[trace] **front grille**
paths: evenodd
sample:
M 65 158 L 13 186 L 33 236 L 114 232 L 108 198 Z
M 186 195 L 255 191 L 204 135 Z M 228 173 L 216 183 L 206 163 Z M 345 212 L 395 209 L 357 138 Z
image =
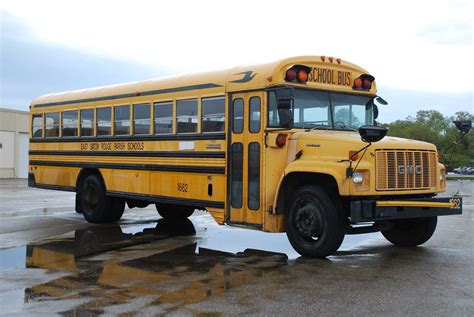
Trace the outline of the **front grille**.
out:
M 426 189 L 432 187 L 436 187 L 436 172 L 437 162 L 435 152 L 429 151 L 386 150 L 376 151 L 376 190 L 397 190 L 420 189 Z

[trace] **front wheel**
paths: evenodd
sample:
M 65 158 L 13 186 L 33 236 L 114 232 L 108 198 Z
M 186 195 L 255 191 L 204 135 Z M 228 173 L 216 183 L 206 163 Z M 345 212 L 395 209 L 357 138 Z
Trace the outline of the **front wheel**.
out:
M 430 239 L 434 232 L 436 228 L 437 224 L 437 217 L 428 217 L 426 218 L 408 219 L 398 220 L 394 221 L 393 225 L 394 226 L 387 230 L 381 231 L 382 234 L 387 240 L 396 245 L 403 246 L 415 246 L 420 245 L 424 243 Z
M 286 231 L 289 240 L 294 249 L 301 255 L 314 257 L 323 258 L 335 252 L 341 246 L 345 232 L 345 228 L 343 215 L 338 203 L 333 203 L 327 193 L 320 186 L 303 186 L 296 191 L 291 202 L 285 219 Z

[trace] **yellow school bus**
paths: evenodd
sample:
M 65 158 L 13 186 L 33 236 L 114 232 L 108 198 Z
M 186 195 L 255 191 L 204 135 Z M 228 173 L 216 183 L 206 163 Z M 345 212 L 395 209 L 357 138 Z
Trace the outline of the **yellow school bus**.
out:
M 40 96 L 31 103 L 31 132 L 29 158 L 29 186 L 76 192 L 76 211 L 82 213 L 87 221 L 97 223 L 119 221 L 126 205 L 130 208 L 155 204 L 159 214 L 170 221 L 189 217 L 196 208 L 207 210 L 219 224 L 238 225 L 270 232 L 286 232 L 293 247 L 302 255 L 324 257 L 336 252 L 346 234 L 380 231 L 393 244 L 412 246 L 422 244 L 430 238 L 436 228 L 437 216 L 462 213 L 462 201 L 458 197 L 436 198 L 436 194 L 446 190 L 445 167 L 438 162 L 438 152 L 433 144 L 384 136 L 387 130 L 377 125 L 378 103 L 387 104 L 377 95 L 375 78 L 362 68 L 338 58 L 319 56 L 301 56 L 260 65 L 238 67 L 227 70 L 144 81 Z

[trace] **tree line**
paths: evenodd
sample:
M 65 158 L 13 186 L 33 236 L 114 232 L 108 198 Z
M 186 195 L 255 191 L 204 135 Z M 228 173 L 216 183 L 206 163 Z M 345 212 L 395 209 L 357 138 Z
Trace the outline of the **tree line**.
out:
M 474 150 L 472 145 L 474 144 L 474 131 L 469 132 L 466 136 L 450 148 L 451 144 L 458 139 L 460 133 L 453 123 L 456 120 L 473 120 L 474 116 L 468 112 L 456 112 L 454 116 L 445 116 L 437 110 L 419 110 L 415 117 L 410 116 L 403 120 L 399 120 L 386 124 L 381 124 L 385 127 L 389 129 L 387 135 L 392 136 L 429 142 L 435 144 L 440 154 L 440 161 L 447 165 L 448 171 L 452 171 L 455 167 L 464 166 L 474 166 Z

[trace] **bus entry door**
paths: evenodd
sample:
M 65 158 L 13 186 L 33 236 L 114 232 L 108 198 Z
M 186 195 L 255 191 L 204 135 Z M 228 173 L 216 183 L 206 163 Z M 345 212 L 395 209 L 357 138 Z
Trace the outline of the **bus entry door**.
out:
M 228 196 L 230 203 L 227 210 L 229 211 L 228 218 L 230 223 L 257 226 L 262 226 L 263 187 L 262 184 L 262 158 L 263 128 L 262 111 L 264 103 L 264 92 L 253 92 L 251 93 L 237 93 L 232 95 L 229 112 L 230 116 L 229 128 L 230 130 L 230 145 L 228 159 L 229 171 L 229 187 L 230 191 Z

